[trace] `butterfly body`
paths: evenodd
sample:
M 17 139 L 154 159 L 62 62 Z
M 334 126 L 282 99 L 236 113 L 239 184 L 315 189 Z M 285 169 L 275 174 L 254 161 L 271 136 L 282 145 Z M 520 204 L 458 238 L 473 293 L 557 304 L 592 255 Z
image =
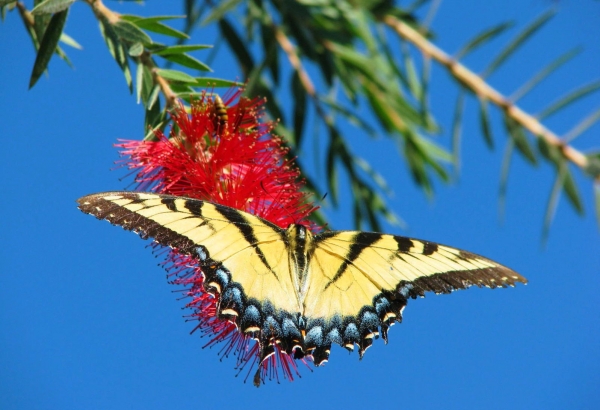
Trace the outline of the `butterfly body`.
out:
M 402 312 L 408 300 L 429 292 L 446 293 L 471 286 L 503 287 L 512 286 L 517 282 L 526 283 L 526 279 L 510 269 L 479 255 L 427 241 L 372 232 L 334 231 L 313 234 L 305 226 L 292 224 L 286 229 L 251 214 L 221 205 L 193 199 L 160 194 L 125 192 L 109 192 L 84 196 L 77 201 L 81 210 L 138 233 L 144 238 L 151 237 L 159 244 L 173 248 L 196 259 L 205 277 L 204 288 L 218 299 L 217 314 L 221 319 L 233 322 L 240 331 L 259 341 L 261 362 L 274 352 L 274 345 L 298 359 L 310 353 L 315 364 L 320 365 L 328 360 L 332 343 L 352 350 L 358 344 L 360 357 L 380 334 L 386 343 L 388 327 L 402 320 Z

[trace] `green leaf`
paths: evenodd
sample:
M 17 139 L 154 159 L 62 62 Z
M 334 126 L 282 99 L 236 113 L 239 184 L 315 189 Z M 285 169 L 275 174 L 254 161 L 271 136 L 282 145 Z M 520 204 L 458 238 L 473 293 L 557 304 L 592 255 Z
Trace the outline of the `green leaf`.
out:
M 578 190 L 568 166 L 567 162 L 564 160 L 557 166 L 557 175 L 548 203 L 544 221 L 543 233 L 542 236 L 544 242 L 547 239 L 550 226 L 555 214 L 560 192 L 564 189 L 567 198 L 579 215 L 583 215 L 584 210 Z
M 582 49 L 581 47 L 577 47 L 562 55 L 552 62 L 545 67 L 530 80 L 522 86 L 514 93 L 508 98 L 514 103 L 525 95 L 530 91 L 538 84 L 554 71 L 580 53 Z
M 564 136 L 563 139 L 564 143 L 569 143 L 584 132 L 595 123 L 600 119 L 600 108 L 586 117 Z
M 353 157 L 354 163 L 360 168 L 374 181 L 378 188 L 382 190 L 386 195 L 390 196 L 393 192 L 383 177 L 371 167 L 369 163 L 363 159 L 358 157 Z
M 529 142 L 522 126 L 515 122 L 512 118 L 505 114 L 505 124 L 507 131 L 515 143 L 515 145 L 519 152 L 533 165 L 537 165 L 537 159 L 533 150 Z
M 56 49 L 68 15 L 68 9 L 66 9 L 53 15 L 41 41 L 40 45 L 33 68 L 29 84 L 29 90 L 33 87 L 39 78 L 46 69 L 51 57 Z
M 150 99 L 150 98 L 155 86 L 152 74 L 149 68 L 140 61 L 137 65 L 136 80 L 136 85 L 138 104 L 141 102 L 145 107 L 154 103 Z M 157 85 L 157 92 L 159 88 Z
M 546 118 L 555 113 L 561 109 L 574 102 L 594 92 L 600 88 L 600 81 L 597 81 L 590 84 L 584 86 L 571 92 L 541 112 L 536 117 L 541 120 Z
M 144 47 L 142 43 L 136 42 L 131 45 L 128 50 L 128 54 L 133 57 L 137 57 L 141 56 L 144 51 Z
M 501 52 L 490 64 L 481 76 L 484 78 L 490 75 L 497 69 L 527 40 L 546 23 L 554 16 L 555 12 L 556 11 L 550 10 L 544 13 L 521 31 Z
M 564 175 L 563 179 L 564 183 L 564 189 L 566 194 L 569 201 L 576 211 L 580 216 L 584 214 L 584 209 L 578 189 L 567 163 L 565 162 L 562 167 L 564 170 Z
M 179 19 L 184 19 L 187 17 L 184 15 L 168 15 L 160 16 L 144 17 L 133 15 L 122 15 L 119 17 L 123 20 L 129 21 L 133 23 L 143 22 L 143 23 L 150 22 L 156 22 L 168 20 Z
M 539 137 L 535 140 L 537 140 L 538 149 L 543 156 L 548 160 L 555 166 L 558 167 L 564 160 L 564 156 L 559 148 L 559 147 L 548 143 L 544 138 Z
M 371 107 L 375 113 L 381 124 L 384 127 L 385 131 L 389 133 L 396 129 L 396 124 L 389 109 L 390 105 L 385 101 L 383 101 L 383 97 L 379 91 L 372 90 L 374 86 L 369 84 L 363 88 L 363 92 L 367 98 Z
M 60 38 L 60 42 L 61 42 L 74 48 L 80 50 L 84 49 L 83 48 L 78 42 L 71 37 L 65 33 L 63 31 Z
M 300 147 L 304 131 L 304 127 L 306 119 L 307 97 L 306 91 L 303 86 L 300 80 L 297 72 L 295 72 L 292 77 L 291 82 L 291 92 L 294 97 L 293 106 L 293 115 L 294 143 L 295 147 Z
M 75 0 L 45 0 L 38 4 L 33 8 L 31 12 L 33 15 L 52 14 L 68 9 L 71 4 L 75 2 Z
M 459 60 L 476 49 L 488 42 L 515 24 L 512 22 L 506 22 L 498 25 L 485 30 L 479 34 L 474 38 L 467 43 L 461 50 L 454 55 L 454 60 Z
M 121 69 L 125 77 L 128 86 L 131 93 L 133 90 L 133 83 L 126 52 L 124 47 L 119 37 L 114 30 L 112 25 L 104 18 L 100 18 L 99 21 L 101 33 L 109 49 L 109 51 Z
M 136 67 L 136 96 L 137 102 L 138 104 L 142 101 L 143 79 L 144 65 L 141 61 L 141 60 L 137 62 Z
M 171 46 L 164 46 L 158 49 L 154 49 L 150 48 L 153 54 L 162 56 L 164 55 L 181 54 L 203 49 L 212 48 L 212 45 L 175 45 Z
M 352 70 L 344 63 L 344 61 L 336 56 L 334 56 L 333 61 L 334 68 L 337 75 L 343 87 L 343 90 L 350 101 L 355 104 L 357 103 L 358 84 L 356 80 L 356 76 Z
M 124 20 L 120 20 L 111 25 L 118 37 L 125 41 L 130 43 L 134 43 L 138 42 L 144 44 L 148 44 L 152 43 L 151 38 L 138 27 L 133 23 Z
M 16 3 L 18 1 L 16 0 L 0 0 L 0 7 L 3 7 L 7 5 L 12 3 Z
M 489 149 L 494 149 L 494 142 L 491 127 L 489 115 L 488 104 L 488 100 L 484 98 L 479 98 L 480 111 L 480 123 L 484 139 Z
M 586 156 L 588 163 L 584 170 L 589 176 L 600 181 L 600 152 L 592 152 L 586 154 Z
M 212 70 L 207 65 L 196 59 L 192 57 L 187 54 L 165 54 L 159 56 L 167 60 L 189 68 L 200 71 L 206 71 L 211 72 Z
M 201 25 L 205 26 L 215 21 L 222 21 L 223 17 L 243 1 L 241 0 L 228 0 L 224 1 L 218 2 L 216 7 L 213 7 L 211 11 L 207 17 L 202 21 Z
M 160 95 L 160 86 L 156 85 L 155 84 L 152 88 L 145 105 L 147 110 L 153 110 L 155 105 L 159 105 L 160 107 L 159 93 Z
M 506 144 L 505 151 L 503 156 L 499 188 L 499 213 L 501 218 L 503 218 L 504 214 L 507 192 L 508 183 L 508 179 L 512 157 L 514 150 L 515 144 L 514 139 L 509 139 Z
M 240 37 L 233 26 L 225 19 L 219 20 L 219 25 L 221 32 L 236 56 L 244 74 L 246 77 L 251 72 L 254 67 L 254 62 L 244 42 Z
M 355 110 L 347 109 L 339 104 L 332 98 L 327 97 L 319 99 L 329 106 L 334 112 L 339 114 L 343 116 L 349 123 L 361 129 L 371 137 L 375 137 L 377 135 L 377 131 L 364 119 L 357 116 Z
M 193 77 L 185 73 L 177 70 L 167 69 L 157 69 L 157 74 L 166 79 L 170 81 L 177 81 L 186 83 L 190 84 L 194 84 L 198 81 Z
M 165 24 L 158 21 L 154 21 L 152 18 L 136 20 L 134 24 L 143 29 L 160 34 L 183 40 L 189 39 L 189 36 L 185 33 L 181 31 L 175 29 Z
M 34 29 L 36 34 L 36 38 L 38 42 L 38 46 L 35 50 L 39 49 L 39 42 L 43 38 L 44 34 L 52 16 L 51 14 L 40 14 L 35 17 L 34 22 Z
M 355 49 L 338 43 L 332 43 L 329 48 L 333 52 L 346 63 L 350 65 L 363 74 L 368 77 L 374 82 L 376 82 L 376 78 L 374 75 L 374 69 L 371 58 L 359 52 Z
M 548 237 L 550 226 L 555 214 L 563 184 L 563 174 L 560 172 L 558 172 L 550 194 L 545 213 L 542 234 L 542 242 L 545 243 Z
M 406 42 L 402 42 L 401 47 L 404 64 L 406 72 L 406 76 L 410 91 L 414 97 L 419 101 L 422 97 L 423 90 L 418 76 L 416 73 L 416 69 L 407 44 Z
M 462 120 L 464 112 L 465 100 L 465 91 L 461 88 L 457 97 L 453 119 L 452 128 L 452 139 L 453 155 L 452 153 L 455 174 L 458 175 L 460 170 L 460 144 L 461 138 Z
M 228 80 L 216 78 L 208 77 L 196 77 L 195 82 L 196 80 L 196 86 L 205 88 L 210 87 L 218 88 L 229 87 L 243 87 L 244 83 Z
M 333 205 L 337 207 L 338 201 L 338 182 L 337 169 L 336 165 L 337 159 L 336 148 L 340 143 L 333 127 L 329 127 L 330 141 L 327 151 L 326 160 L 326 165 L 327 185 L 331 200 Z

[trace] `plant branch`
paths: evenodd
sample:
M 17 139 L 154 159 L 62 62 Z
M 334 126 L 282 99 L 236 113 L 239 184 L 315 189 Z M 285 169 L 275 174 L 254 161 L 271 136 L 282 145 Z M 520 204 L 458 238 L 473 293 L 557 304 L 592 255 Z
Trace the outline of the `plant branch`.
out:
M 587 168 L 589 164 L 587 157 L 580 151 L 567 144 L 558 136 L 539 122 L 537 118 L 521 109 L 509 99 L 493 88 L 482 78 L 437 47 L 408 25 L 392 16 L 387 16 L 383 18 L 385 24 L 392 28 L 400 37 L 416 46 L 423 55 L 430 57 L 448 69 L 455 78 L 481 98 L 489 100 L 506 112 L 506 114 L 537 137 L 545 140 L 549 145 L 557 147 L 562 153 L 564 157 L 581 169 Z
M 145 50 L 140 56 L 139 58 L 143 65 L 147 67 L 152 74 L 153 80 L 156 84 L 158 84 L 165 99 L 167 109 L 173 109 L 177 107 L 177 94 L 172 89 L 168 80 L 167 80 L 158 73 L 158 69 L 151 56 L 151 53 Z M 119 22 L 120 18 L 120 14 L 114 12 L 105 6 L 101 0 L 85 0 L 92 8 L 97 18 L 106 20 L 108 23 L 113 25 Z
M 285 34 L 280 27 L 273 25 L 275 36 L 280 46 L 287 56 L 291 65 L 297 73 L 300 81 L 308 95 L 310 96 L 314 103 L 317 111 L 319 115 L 328 125 L 332 125 L 331 119 L 327 115 L 321 104 L 316 92 L 314 85 L 305 69 L 304 68 L 300 59 L 296 51 L 296 48 Z

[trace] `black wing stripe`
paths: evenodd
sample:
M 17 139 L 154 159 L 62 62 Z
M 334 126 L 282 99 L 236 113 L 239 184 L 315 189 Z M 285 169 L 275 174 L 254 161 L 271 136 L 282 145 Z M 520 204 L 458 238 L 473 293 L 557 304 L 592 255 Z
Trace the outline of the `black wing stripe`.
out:
M 265 267 L 274 275 L 277 280 L 279 279 L 277 274 L 270 265 L 259 245 L 259 242 L 255 235 L 252 227 L 241 213 L 232 208 L 216 206 L 215 209 L 229 221 L 235 225 L 243 236 L 246 241 L 250 244 Z
M 362 252 L 374 243 L 381 239 L 381 234 L 366 232 L 359 232 L 353 240 L 348 252 L 333 278 L 328 282 L 324 288 L 324 290 L 341 278 L 347 270 L 349 265 L 353 265 L 353 262 L 359 258 Z

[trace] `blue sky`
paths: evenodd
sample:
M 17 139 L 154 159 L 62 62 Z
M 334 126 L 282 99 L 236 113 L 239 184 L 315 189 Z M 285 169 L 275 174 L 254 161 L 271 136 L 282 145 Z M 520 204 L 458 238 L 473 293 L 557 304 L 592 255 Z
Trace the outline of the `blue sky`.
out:
M 69 50 L 75 70 L 58 60 L 50 63 L 50 77 L 42 77 L 33 90 L 26 91 L 35 54 L 15 12 L 0 25 L 0 77 L 3 142 L 0 152 L 1 174 L 5 179 L 0 210 L 1 239 L 0 318 L 0 407 L 6 409 L 202 408 L 259 406 L 263 408 L 363 408 L 367 407 L 529 409 L 593 408 L 600 400 L 600 235 L 593 214 L 593 195 L 590 182 L 575 171 L 587 213 L 582 219 L 562 199 L 546 247 L 540 242 L 544 208 L 553 182 L 553 172 L 547 164 L 531 170 L 518 156 L 513 162 L 503 223 L 498 216 L 498 190 L 502 150 L 488 151 L 479 133 L 476 105 L 469 100 L 464 128 L 462 175 L 451 186 L 437 184 L 435 200 L 428 200 L 412 182 L 391 141 L 370 139 L 351 128 L 345 128 L 357 151 L 384 175 L 394 192 L 389 204 L 410 226 L 405 230 L 387 225 L 388 232 L 432 240 L 479 253 L 510 266 L 528 278 L 529 285 L 505 290 L 473 289 L 409 302 L 403 324 L 392 327 L 387 347 L 379 339 L 362 360 L 334 346 L 329 363 L 293 382 L 270 383 L 257 389 L 235 376 L 234 359 L 219 361 L 216 349 L 201 349 L 206 341 L 189 334 L 194 324 L 184 322 L 181 302 L 151 253 L 137 237 L 77 211 L 74 199 L 92 192 L 127 188 L 121 171 L 111 171 L 118 152 L 111 146 L 118 138 L 141 139 L 143 110 L 129 93 L 97 30 L 97 23 L 86 4 L 74 4 L 66 30 L 84 46 L 84 51 Z M 508 95 L 546 64 L 573 46 L 582 45 L 586 50 L 519 103 L 534 113 L 575 87 L 600 78 L 599 1 L 558 1 L 561 9 L 555 19 L 491 79 L 493 85 Z M 441 48 L 455 51 L 480 30 L 511 18 L 524 25 L 554 2 L 540 0 L 472 2 L 460 0 L 443 3 L 433 23 Z M 448 132 L 456 91 L 442 70 L 434 68 L 431 107 L 446 131 L 439 141 L 448 147 Z M 557 133 L 564 133 L 600 105 L 599 94 L 582 101 L 546 122 Z M 179 14 L 168 2 L 150 2 L 143 6 L 110 2 L 109 7 L 142 15 Z M 331 226 L 338 229 L 351 229 L 350 207 L 324 208 Z M 466 64 L 481 70 L 510 35 L 469 57 Z M 212 64 L 217 77 L 241 78 L 225 54 Z M 597 125 L 573 143 L 580 149 L 598 148 L 600 129 Z M 214 43 L 215 31 L 211 27 L 194 33 L 194 43 Z M 496 115 L 494 128 L 498 147 L 506 142 Z M 314 151 L 307 145 L 299 154 L 309 157 Z

